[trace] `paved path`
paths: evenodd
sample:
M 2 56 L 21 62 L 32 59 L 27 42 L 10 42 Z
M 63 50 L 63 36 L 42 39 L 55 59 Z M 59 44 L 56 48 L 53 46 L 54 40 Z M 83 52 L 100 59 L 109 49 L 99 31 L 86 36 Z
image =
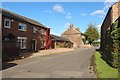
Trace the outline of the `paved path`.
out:
M 23 59 L 22 61 L 18 61 L 16 66 L 3 70 L 3 78 L 94 78 L 95 76 L 93 72 L 91 74 L 89 68 L 90 63 L 90 59 L 95 50 L 93 49 L 95 48 L 81 48 L 79 49 L 75 49 L 75 50 L 68 53 L 68 52 L 64 54 L 51 55 L 42 57 L 36 57 L 28 59 Z
M 52 55 L 56 54 L 60 54 L 66 52 L 73 51 L 75 49 L 73 48 L 57 48 L 55 49 L 51 49 L 45 50 L 41 50 L 36 53 L 32 53 L 34 54 L 28 58 L 38 57 L 36 56 L 42 56 L 51 55 L 52 53 Z

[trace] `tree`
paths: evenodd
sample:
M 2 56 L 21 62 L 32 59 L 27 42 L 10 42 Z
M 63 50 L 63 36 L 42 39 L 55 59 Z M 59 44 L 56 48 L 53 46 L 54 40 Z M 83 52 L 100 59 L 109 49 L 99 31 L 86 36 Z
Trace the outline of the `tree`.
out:
M 90 44 L 94 43 L 92 42 L 99 39 L 99 33 L 97 28 L 96 25 L 92 24 L 89 24 L 87 29 L 85 33 L 83 33 L 87 36 L 87 40 L 88 40 Z
M 80 32 L 80 28 L 75 28 L 76 30 Z

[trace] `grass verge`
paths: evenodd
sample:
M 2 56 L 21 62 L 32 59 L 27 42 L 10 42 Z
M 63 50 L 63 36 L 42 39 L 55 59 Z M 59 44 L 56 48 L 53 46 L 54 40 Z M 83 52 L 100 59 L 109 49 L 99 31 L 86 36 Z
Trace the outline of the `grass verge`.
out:
M 95 71 L 96 69 L 96 74 L 98 78 L 118 78 L 118 70 L 114 68 L 113 68 L 106 63 L 101 57 L 101 54 L 98 52 L 96 52 L 95 57 L 95 62 L 96 66 L 95 69 L 96 67 Z

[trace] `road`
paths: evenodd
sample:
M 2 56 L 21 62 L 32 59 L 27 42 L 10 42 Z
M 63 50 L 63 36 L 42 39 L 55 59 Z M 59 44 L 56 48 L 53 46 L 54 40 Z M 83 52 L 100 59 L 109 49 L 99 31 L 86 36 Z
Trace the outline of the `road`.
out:
M 95 74 L 92 72 L 91 74 L 89 69 L 90 61 L 92 54 L 94 54 L 95 50 L 94 48 L 79 48 L 77 49 L 73 50 L 75 51 L 67 52 L 62 54 L 52 55 L 41 57 L 36 57 L 28 59 L 24 59 L 21 61 L 16 62 L 17 64 L 16 66 L 8 68 L 9 69 L 4 69 L 2 72 L 2 77 L 5 78 L 95 78 Z

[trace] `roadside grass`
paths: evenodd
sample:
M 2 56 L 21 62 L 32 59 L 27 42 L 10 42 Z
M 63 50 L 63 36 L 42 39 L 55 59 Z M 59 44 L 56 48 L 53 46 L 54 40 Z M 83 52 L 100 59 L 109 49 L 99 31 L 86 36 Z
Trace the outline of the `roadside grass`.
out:
M 118 70 L 114 68 L 113 68 L 106 63 L 101 57 L 101 54 L 98 52 L 96 52 L 95 56 L 96 60 L 95 58 L 96 70 L 96 74 L 98 78 L 118 78 Z

